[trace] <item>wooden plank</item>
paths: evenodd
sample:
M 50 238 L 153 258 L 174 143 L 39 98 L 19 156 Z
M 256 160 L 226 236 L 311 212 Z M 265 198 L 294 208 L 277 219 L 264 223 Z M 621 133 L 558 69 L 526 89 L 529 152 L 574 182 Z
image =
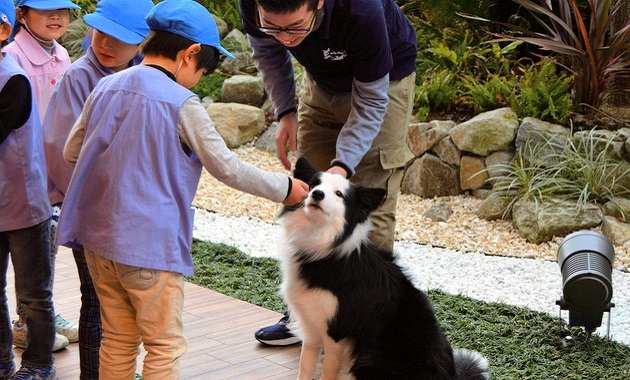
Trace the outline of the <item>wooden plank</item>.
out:
M 183 319 L 189 346 L 182 359 L 182 379 L 292 379 L 296 378 L 300 349 L 299 345 L 288 347 L 267 347 L 258 343 L 252 335 L 258 328 L 277 322 L 282 315 L 278 313 L 235 299 L 190 283 L 186 283 Z M 61 247 L 57 256 L 54 292 L 54 300 L 56 312 L 78 324 L 80 300 L 79 282 L 73 256 L 69 249 Z M 65 349 L 54 354 L 58 377 L 62 380 L 73 380 L 79 378 L 79 356 L 78 343 L 72 343 Z M 11 314 L 15 316 L 15 301 L 13 268 L 9 266 L 7 277 L 7 295 Z M 22 349 L 14 349 L 16 364 L 19 368 Z M 139 359 L 138 372 L 142 370 L 142 363 Z M 145 352 L 141 353 L 140 359 L 144 356 Z

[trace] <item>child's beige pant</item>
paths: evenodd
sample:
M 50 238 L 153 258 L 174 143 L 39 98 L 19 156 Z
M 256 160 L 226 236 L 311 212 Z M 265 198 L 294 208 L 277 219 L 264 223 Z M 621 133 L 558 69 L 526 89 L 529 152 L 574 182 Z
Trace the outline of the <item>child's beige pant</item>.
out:
M 187 348 L 187 341 L 184 336 L 182 318 L 184 295 L 184 279 L 183 274 L 129 266 L 106 259 L 86 249 L 85 256 L 101 306 L 101 316 L 103 332 L 100 353 L 100 363 L 99 378 L 103 380 L 132 380 L 136 371 L 136 358 L 139 353 L 139 346 L 141 342 L 147 352 L 144 360 L 142 374 L 145 379 L 156 380 L 168 380 L 179 379 L 180 371 L 180 359 Z

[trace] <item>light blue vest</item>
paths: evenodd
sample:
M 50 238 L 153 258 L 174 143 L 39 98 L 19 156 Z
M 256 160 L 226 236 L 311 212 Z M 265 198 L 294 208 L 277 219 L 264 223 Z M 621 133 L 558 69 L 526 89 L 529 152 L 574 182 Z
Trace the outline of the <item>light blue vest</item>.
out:
M 10 133 L 4 142 L 0 143 L 0 231 L 11 231 L 31 227 L 47 220 L 51 215 L 51 208 L 48 199 L 46 187 L 47 175 L 43 149 L 42 132 L 36 101 L 33 93 L 31 97 L 32 107 L 30 117 L 24 125 Z M 10 56 L 1 53 L 4 57 L 0 62 L 0 88 L 4 87 L 8 80 L 15 75 L 22 75 L 27 78 L 29 77 Z
M 71 246 L 78 244 L 110 260 L 129 265 L 176 272 L 191 276 L 193 269 L 190 247 L 192 242 L 193 214 L 191 206 L 200 178 L 202 166 L 196 156 L 188 157 L 181 147 L 179 135 L 179 112 L 184 102 L 195 94 L 176 83 L 156 68 L 140 65 L 103 78 L 94 90 L 91 107 L 84 110 L 86 130 L 84 142 L 63 204 L 57 235 L 58 244 Z

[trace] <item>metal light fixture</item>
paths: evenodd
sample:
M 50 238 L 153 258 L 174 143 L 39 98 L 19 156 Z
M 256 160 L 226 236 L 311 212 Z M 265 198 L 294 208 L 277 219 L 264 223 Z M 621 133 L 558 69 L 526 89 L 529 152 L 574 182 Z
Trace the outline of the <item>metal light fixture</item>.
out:
M 611 301 L 613 293 L 612 280 L 612 266 L 614 259 L 614 248 L 610 240 L 600 233 L 589 231 L 578 231 L 566 236 L 558 248 L 557 261 L 561 270 L 563 281 L 563 297 L 555 303 L 560 306 L 560 315 L 563 309 L 569 311 L 569 326 L 583 326 L 589 335 L 601 325 L 604 312 L 608 312 L 608 336 L 610 328 L 610 309 L 615 306 Z

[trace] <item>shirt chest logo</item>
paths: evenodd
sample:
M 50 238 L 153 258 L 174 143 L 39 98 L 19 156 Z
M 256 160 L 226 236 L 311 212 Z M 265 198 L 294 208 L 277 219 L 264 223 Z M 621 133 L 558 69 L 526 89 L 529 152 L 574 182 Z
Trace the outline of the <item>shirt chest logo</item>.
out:
M 325 60 L 338 61 L 344 60 L 347 56 L 347 52 L 345 51 L 334 51 L 329 48 L 324 50 L 323 51 L 323 57 Z

